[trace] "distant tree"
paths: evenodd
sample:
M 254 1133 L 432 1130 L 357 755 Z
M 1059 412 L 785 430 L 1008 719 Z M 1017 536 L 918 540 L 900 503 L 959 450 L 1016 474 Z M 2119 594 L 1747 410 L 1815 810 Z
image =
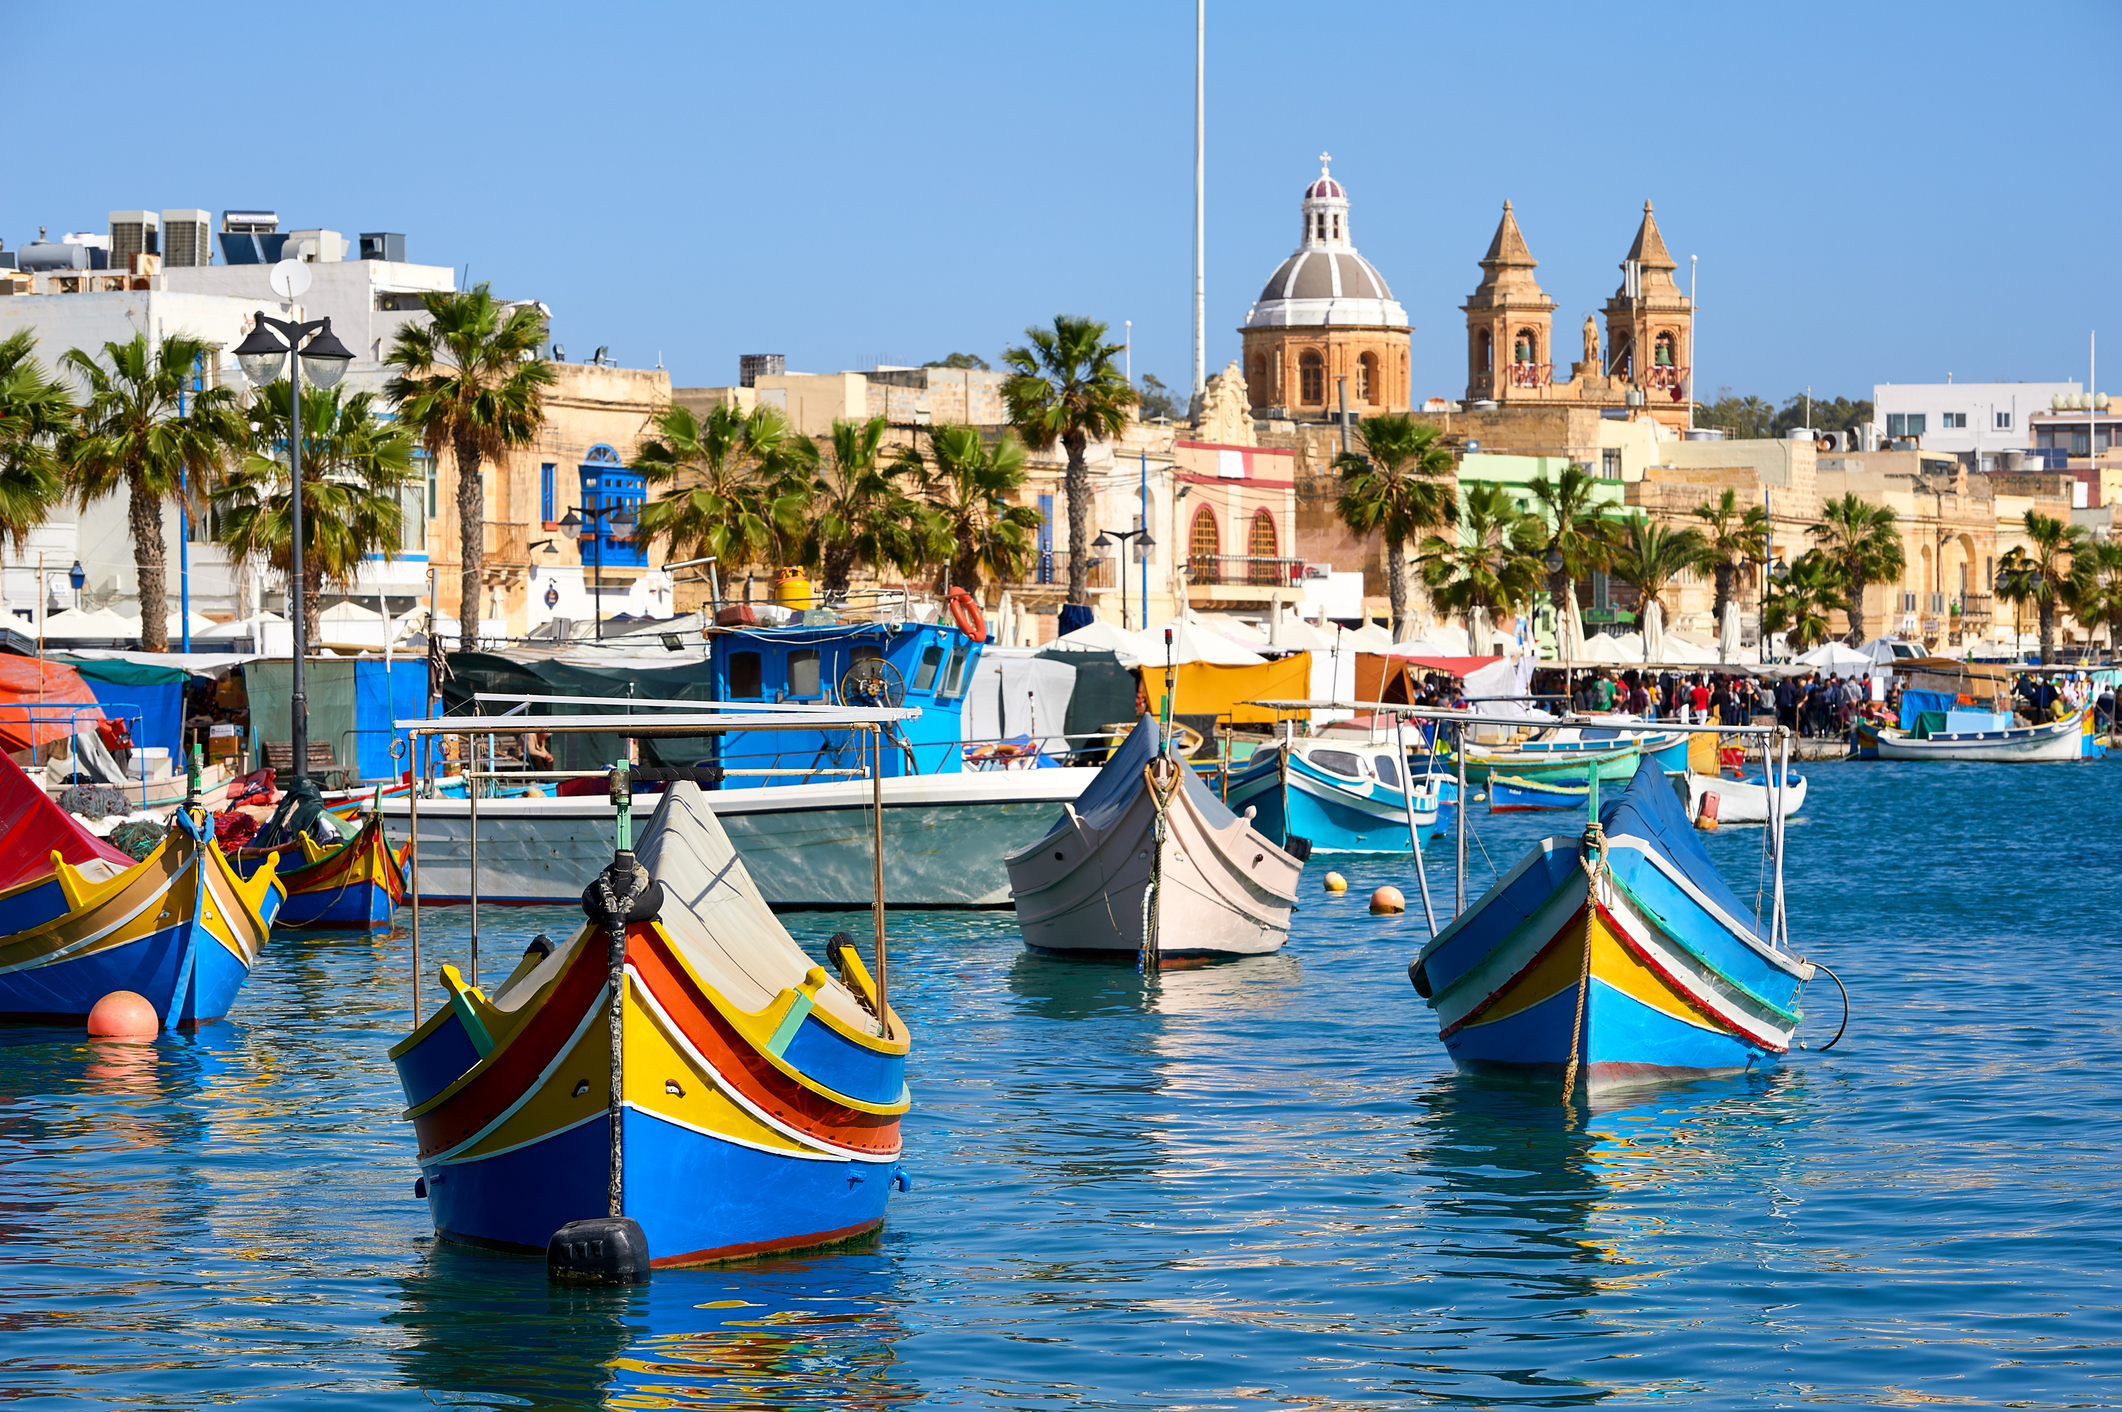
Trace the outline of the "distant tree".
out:
M 1361 422 L 1358 432 L 1364 443 L 1364 453 L 1345 452 L 1334 461 L 1342 486 L 1336 509 L 1347 526 L 1359 535 L 1378 533 L 1383 537 L 1393 635 L 1398 640 L 1407 624 L 1407 547 L 1426 530 L 1454 523 L 1456 505 L 1450 475 L 1455 463 L 1451 452 L 1439 442 L 1439 428 L 1416 422 L 1405 414 L 1382 414 Z
M 2069 597 L 2072 562 L 2085 548 L 2089 534 L 2084 527 L 2028 510 L 2024 516 L 2024 530 L 2030 546 L 2025 557 L 2031 570 L 2025 577 L 2026 597 L 2035 605 L 2038 616 L 2041 665 L 2049 665 L 2053 655 L 2058 605 Z
M 412 466 L 413 438 L 402 423 L 377 419 L 372 394 L 304 386 L 302 417 L 304 583 L 289 585 L 290 617 L 299 606 L 310 643 L 321 637 L 321 591 L 327 580 L 349 588 L 371 557 L 394 558 L 403 541 L 403 488 L 425 477 Z M 283 379 L 257 392 L 248 410 L 252 439 L 250 453 L 210 496 L 217 513 L 217 537 L 238 565 L 261 560 L 285 576 L 292 574 L 292 497 L 287 466 L 289 385 Z
M 1185 409 L 1173 391 L 1152 374 L 1144 373 L 1138 395 L 1139 416 L 1145 421 L 1160 419 L 1173 420 L 1183 416 Z
M 1010 432 L 991 442 L 970 426 L 939 427 L 930 441 L 934 468 L 927 476 L 926 493 L 929 506 L 938 519 L 951 565 L 950 583 L 978 594 L 984 574 L 1005 582 L 1021 578 L 1036 551 L 1036 533 L 1043 520 L 1035 507 L 1012 504 L 1010 498 L 1026 480 L 1026 452 L 1021 442 Z
M 403 324 L 385 361 L 397 371 L 385 389 L 401 420 L 433 458 L 448 450 L 456 470 L 460 545 L 460 642 L 469 650 L 479 631 L 484 545 L 484 465 L 532 443 L 545 420 L 544 396 L 557 380 L 551 364 L 538 354 L 546 339 L 547 321 L 536 305 L 497 301 L 484 282 L 467 291 L 432 291 L 419 296 L 427 318 Z
M 55 446 L 72 424 L 77 409 L 66 386 L 48 375 L 35 355 L 33 333 L 25 328 L 0 341 L 0 533 L 21 548 L 30 529 L 41 523 L 64 496 L 67 487 L 61 477 Z
M 1609 523 L 1607 556 L 1610 576 L 1634 588 L 1644 606 L 1657 601 L 1663 608 L 1662 595 L 1673 580 L 1702 561 L 1703 546 L 1702 534 L 1691 528 L 1673 530 L 1639 513 Z
M 1092 489 L 1086 454 L 1090 441 L 1115 438 L 1126 425 L 1126 411 L 1137 399 L 1116 361 L 1124 346 L 1105 342 L 1109 326 L 1087 318 L 1057 314 L 1051 328 L 1027 328 L 1028 346 L 1009 348 L 1004 359 L 1011 372 L 1002 389 L 1012 424 L 1030 449 L 1047 450 L 1059 444 L 1066 453 L 1065 491 L 1069 529 L 1069 604 L 1087 604 Z
M 1898 580 L 1907 562 L 1895 513 L 1890 507 L 1871 505 L 1852 492 L 1822 506 L 1821 520 L 1807 529 L 1819 549 L 1838 566 L 1848 619 L 1850 646 L 1861 646 L 1867 637 L 1863 596 L 1870 583 Z
M 1520 512 L 1503 486 L 1483 483 L 1468 488 L 1455 535 L 1431 535 L 1424 539 L 1419 561 L 1423 579 L 1436 603 L 1463 616 L 1471 633 L 1474 609 L 1505 616 L 1530 603 L 1545 575 L 1539 556 L 1546 531 L 1538 517 Z M 1480 651 L 1480 644 L 1470 644 L 1470 650 Z
M 2086 543 L 2074 554 L 2064 601 L 2075 617 L 2089 629 L 2095 625 L 2105 625 L 2108 653 L 2112 657 L 2122 636 L 2122 543 L 2107 540 Z
M 974 370 L 987 371 L 991 370 L 988 362 L 977 355 L 959 352 L 952 352 L 943 359 L 926 361 L 922 366 L 926 368 L 942 368 L 958 370 Z
M 1768 434 L 1780 438 L 1788 431 L 1808 427 L 1812 430 L 1841 433 L 1873 419 L 1873 404 L 1868 400 L 1810 398 L 1810 423 L 1807 419 L 1807 397 L 1802 393 L 1788 399 L 1771 421 Z
M 1716 399 L 1697 403 L 1694 420 L 1699 428 L 1722 429 L 1730 439 L 1759 439 L 1768 437 L 1776 412 L 1773 404 L 1755 396 L 1735 397 L 1730 387 L 1720 387 Z
M 71 475 L 70 489 L 82 506 L 122 489 L 129 495 L 128 525 L 133 545 L 142 622 L 141 647 L 150 653 L 168 650 L 167 571 L 162 515 L 164 504 L 182 494 L 184 472 L 196 473 L 190 484 L 201 491 L 247 443 L 247 431 L 233 391 L 221 387 L 188 392 L 195 370 L 212 350 L 206 342 L 186 335 L 169 335 L 151 348 L 143 333 L 126 343 L 105 342 L 101 360 L 79 348 L 70 349 L 60 361 L 86 385 L 88 395 L 79 420 L 59 452 Z
M 1781 577 L 1772 580 L 1764 593 L 1761 618 L 1764 640 L 1769 633 L 1782 632 L 1793 649 L 1802 652 L 1827 640 L 1829 611 L 1846 605 L 1846 587 L 1839 565 L 1819 549 L 1809 549 L 1789 564 Z
M 1702 546 L 1700 566 L 1710 569 L 1715 579 L 1714 617 L 1721 628 L 1726 606 L 1734 599 L 1737 574 L 1741 564 L 1766 562 L 1766 510 L 1756 505 L 1740 511 L 1735 491 L 1727 487 L 1716 500 L 1697 505 L 1693 514 L 1704 523 L 1700 531 Z

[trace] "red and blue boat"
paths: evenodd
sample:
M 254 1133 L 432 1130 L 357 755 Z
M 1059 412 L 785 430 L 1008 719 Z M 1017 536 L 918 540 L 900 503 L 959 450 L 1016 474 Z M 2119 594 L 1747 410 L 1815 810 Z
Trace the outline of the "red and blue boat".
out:
M 174 812 L 165 839 L 141 862 L 90 833 L 9 760 L 0 757 L 0 896 L 0 1016 L 19 1018 L 83 1017 L 108 993 L 131 990 L 145 998 L 170 1030 L 225 1016 L 252 969 L 286 894 L 270 861 L 241 878 L 215 842 L 209 818 L 182 809 Z
M 396 907 L 405 899 L 404 848 L 393 850 L 386 839 L 381 814 L 369 813 L 353 836 L 322 845 L 304 831 L 292 843 L 241 850 L 234 863 L 247 876 L 272 859 L 287 894 L 278 925 L 372 930 L 390 927 Z
M 1541 841 L 1480 899 L 1427 945 L 1409 971 L 1416 989 L 1438 1016 L 1440 1037 L 1462 1071 L 1581 1083 L 1591 1093 L 1624 1086 L 1738 1073 L 1770 1065 L 1786 1052 L 1803 1017 L 1798 997 L 1815 970 L 1760 924 L 1717 872 L 1657 760 L 1646 757 L 1625 789 L 1608 801 L 1581 838 L 1553 837 Z
M 626 923 L 618 1065 L 612 1056 L 610 930 L 594 919 L 561 945 L 539 939 L 490 996 L 444 965 L 444 1006 L 391 1051 L 404 1092 L 435 1228 L 445 1239 L 500 1249 L 543 1251 L 564 1225 L 623 1216 L 639 1224 L 653 1267 L 696 1265 L 838 1242 L 879 1226 L 892 1188 L 902 1186 L 900 1124 L 911 1103 L 904 1079 L 909 1038 L 850 944 L 836 937 L 829 969 L 805 954 L 773 915 L 696 784 L 683 780 L 666 790 L 635 855 L 661 890 L 658 914 Z

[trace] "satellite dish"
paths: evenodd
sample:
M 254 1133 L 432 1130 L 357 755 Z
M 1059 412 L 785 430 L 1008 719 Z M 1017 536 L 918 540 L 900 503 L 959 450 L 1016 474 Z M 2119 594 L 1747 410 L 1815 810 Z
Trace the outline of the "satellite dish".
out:
M 283 298 L 292 300 L 307 291 L 310 286 L 312 277 L 306 265 L 297 260 L 283 259 L 274 265 L 269 275 L 269 283 L 272 290 Z

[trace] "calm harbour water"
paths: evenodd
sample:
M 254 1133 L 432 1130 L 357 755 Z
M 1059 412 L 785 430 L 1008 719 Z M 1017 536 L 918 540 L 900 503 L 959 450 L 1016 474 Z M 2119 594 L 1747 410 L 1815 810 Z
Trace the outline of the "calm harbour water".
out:
M 1361 898 L 1382 881 L 1413 888 L 1406 863 L 1314 861 L 1291 946 L 1280 956 L 1156 978 L 1027 957 L 1008 914 L 894 914 L 894 1002 L 916 1030 L 906 1165 L 916 1182 L 873 1241 L 815 1256 L 658 1276 L 632 1292 L 564 1293 L 546 1285 L 541 1263 L 435 1244 L 385 1051 L 406 1025 L 406 939 L 276 934 L 232 1021 L 150 1046 L 84 1043 L 71 1031 L 0 1032 L 0 1393 L 15 1407 L 184 1407 L 228 1403 L 358 1407 L 1107 1408 L 1952 1404 L 2122 1406 L 2122 1177 L 2115 1156 L 2121 766 L 1814 765 L 1807 812 L 1791 829 L 1790 908 L 1797 948 L 1838 969 L 1855 999 L 1848 1039 L 1756 1079 L 1703 1083 L 1569 1115 L 1554 1097 L 1457 1078 L 1404 974 L 1423 923 L 1367 916 Z M 1710 844 L 1736 891 L 1754 896 L 1761 830 L 1729 828 Z M 1498 867 L 1562 818 L 1475 816 Z M 490 960 L 568 912 L 486 911 Z M 1840 1002 L 1824 975 L 1807 994 L 1813 1045 L 1833 1034 Z M 440 960 L 461 958 L 464 915 L 428 913 Z M 814 953 L 846 917 L 790 918 Z M 1329 865 L 1351 876 L 1351 899 L 1329 903 L 1315 889 Z M 1431 849 L 1432 884 L 1448 890 L 1448 849 Z

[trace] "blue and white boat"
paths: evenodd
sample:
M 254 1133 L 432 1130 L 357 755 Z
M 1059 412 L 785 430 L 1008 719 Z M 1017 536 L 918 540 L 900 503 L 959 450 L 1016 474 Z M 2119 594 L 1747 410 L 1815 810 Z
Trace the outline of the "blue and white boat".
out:
M 1294 836 L 1310 840 L 1314 852 L 1409 853 L 1407 767 L 1392 744 L 1368 745 L 1353 739 L 1316 738 L 1274 742 L 1256 751 L 1249 764 L 1231 775 L 1229 806 L 1240 813 L 1252 807 L 1254 828 L 1279 845 Z M 1413 804 L 1417 838 L 1425 844 L 1439 822 L 1441 789 L 1452 782 L 1426 776 L 1416 783 Z
M 1429 943 L 1409 970 L 1415 989 L 1438 1015 L 1440 1037 L 1460 1070 L 1583 1084 L 1590 1093 L 1630 1085 L 1744 1072 L 1774 1063 L 1789 1048 L 1802 1017 L 1798 996 L 1815 969 L 1778 940 L 1773 916 L 1761 924 L 1713 867 L 1668 779 L 1655 761 L 1646 759 L 1626 788 L 1612 797 L 1580 838 L 1549 837 L 1535 846 L 1477 902 Z

